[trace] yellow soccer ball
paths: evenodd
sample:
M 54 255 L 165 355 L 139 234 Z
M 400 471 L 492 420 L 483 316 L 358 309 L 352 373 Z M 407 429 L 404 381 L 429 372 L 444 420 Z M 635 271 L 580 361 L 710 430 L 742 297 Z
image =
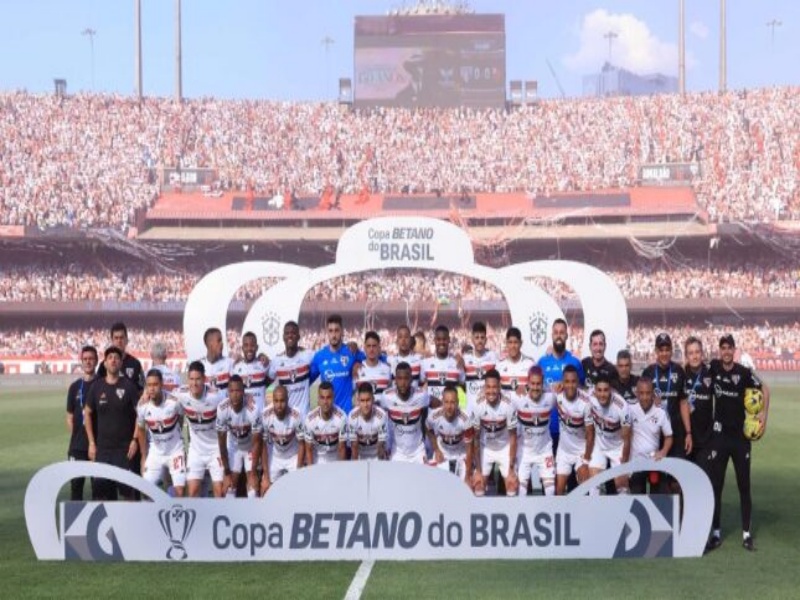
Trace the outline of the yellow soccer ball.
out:
M 763 411 L 764 407 L 764 399 L 762 391 L 756 388 L 749 388 L 745 390 L 744 399 L 744 407 L 748 414 L 756 415 Z
M 756 417 L 757 416 L 748 414 L 745 418 L 743 432 L 746 439 L 753 441 L 759 440 L 763 434 L 762 425 Z

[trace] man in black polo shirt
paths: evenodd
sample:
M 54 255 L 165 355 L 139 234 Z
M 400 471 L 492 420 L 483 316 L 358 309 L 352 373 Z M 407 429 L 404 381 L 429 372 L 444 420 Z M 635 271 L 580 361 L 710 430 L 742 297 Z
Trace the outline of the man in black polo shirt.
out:
M 93 346 L 83 346 L 80 357 L 81 362 L 82 376 L 71 384 L 68 390 L 66 406 L 66 421 L 70 437 L 68 452 L 68 459 L 88 461 L 88 441 L 84 426 L 83 412 L 90 387 L 94 380 L 98 359 L 97 349 Z M 76 478 L 71 481 L 71 501 L 82 501 L 85 478 Z
M 709 368 L 703 361 L 703 346 L 699 338 L 692 336 L 685 341 L 684 348 L 684 354 L 686 361 L 686 368 L 685 393 L 689 405 L 693 447 L 690 458 L 713 480 L 713 461 L 716 455 L 712 445 L 714 433 L 714 412 L 713 381 Z
M 121 322 L 116 322 L 110 327 L 111 344 L 120 350 L 122 358 L 120 369 L 120 374 L 134 383 L 140 394 L 144 388 L 144 374 L 141 362 L 134 356 L 127 353 L 127 348 L 129 341 L 127 328 L 125 324 Z M 105 364 L 100 364 L 97 374 L 98 378 L 102 378 L 106 376 Z
M 84 410 L 85 429 L 88 440 L 88 456 L 90 460 L 105 463 L 139 473 L 138 465 L 133 469 L 132 461 L 137 454 L 138 446 L 136 438 L 136 409 L 140 394 L 135 385 L 125 377 L 121 377 L 122 352 L 113 346 L 105 351 L 104 364 L 106 372 L 105 376 L 96 380 L 89 391 Z M 117 500 L 117 490 L 125 499 L 133 499 L 134 495 L 132 488 L 104 479 L 93 479 L 93 500 Z
M 616 379 L 612 381 L 612 386 L 626 401 L 630 405 L 638 404 L 638 400 L 636 394 L 636 388 L 638 377 L 632 374 L 632 356 L 628 350 L 625 349 L 618 351 L 616 368 L 618 375 Z
M 751 442 L 744 437 L 743 429 L 745 416 L 744 395 L 748 388 L 763 389 L 765 408 L 759 416 L 762 426 L 762 435 L 765 430 L 769 404 L 769 390 L 751 370 L 734 361 L 735 343 L 733 336 L 729 334 L 721 338 L 719 344 L 720 359 L 711 361 L 710 370 L 713 381 L 715 413 L 714 429 L 716 433 L 713 444 L 717 454 L 714 460 L 712 481 L 715 497 L 715 508 L 712 523 L 712 534 L 707 545 L 709 551 L 721 546 L 720 520 L 721 516 L 721 498 L 729 458 L 733 463 L 739 492 L 744 548 L 749 551 L 755 550 L 751 533 L 752 500 L 750 489 L 750 470 Z
M 614 382 L 618 377 L 617 368 L 605 358 L 606 347 L 607 349 L 605 333 L 598 329 L 591 332 L 590 337 L 590 351 L 591 355 L 582 359 L 581 364 L 585 374 L 585 384 L 588 388 L 592 388 L 600 375 L 605 376 L 610 382 Z

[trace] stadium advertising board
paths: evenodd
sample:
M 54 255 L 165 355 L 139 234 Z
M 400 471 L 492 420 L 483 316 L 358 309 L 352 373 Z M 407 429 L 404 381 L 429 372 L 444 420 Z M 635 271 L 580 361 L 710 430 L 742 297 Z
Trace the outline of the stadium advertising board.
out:
M 30 482 L 25 495 L 25 516 L 31 542 L 39 560 L 120 561 L 233 561 L 496 559 L 544 559 L 702 556 L 714 509 L 711 484 L 701 469 L 686 460 L 668 459 L 656 462 L 646 460 L 620 465 L 596 476 L 564 497 L 476 497 L 459 478 L 438 468 L 392 462 L 347 462 L 313 466 L 283 476 L 262 500 L 175 499 L 132 473 L 102 464 L 78 461 L 54 464 L 39 471 Z M 669 473 L 679 481 L 684 495 L 684 514 L 681 522 L 678 496 L 587 496 L 589 489 L 623 473 L 656 469 Z M 57 526 L 53 509 L 61 487 L 72 477 L 107 477 L 137 488 L 153 502 L 61 502 Z
M 642 183 L 648 185 L 690 185 L 693 180 L 700 175 L 700 167 L 699 163 L 655 163 L 653 164 L 645 164 L 639 167 L 639 178 Z
M 329 279 L 354 273 L 385 269 L 428 269 L 459 274 L 484 280 L 496 286 L 506 298 L 512 322 L 523 325 L 523 351 L 533 358 L 541 357 L 550 343 L 550 333 L 553 322 L 564 315 L 556 300 L 529 279 L 536 277 L 548 277 L 565 283 L 574 289 L 582 303 L 586 330 L 601 329 L 606 333 L 608 352 L 612 355 L 626 346 L 628 320 L 625 300 L 615 282 L 603 272 L 586 264 L 569 261 L 532 261 L 497 269 L 476 264 L 471 242 L 466 232 L 453 224 L 442 220 L 416 217 L 384 217 L 361 222 L 347 229 L 340 239 L 334 264 L 313 269 L 295 264 L 260 261 L 236 263 L 214 270 L 199 281 L 188 297 L 184 315 L 184 327 L 187 358 L 203 357 L 206 351 L 202 338 L 195 333 L 215 326 L 226 332 L 229 304 L 239 288 L 251 281 L 266 277 L 285 277 L 253 303 L 245 319 L 243 330 L 256 332 L 260 348 L 272 356 L 283 351 L 282 328 L 287 321 L 298 321 L 301 305 L 308 291 L 316 285 Z M 584 342 L 583 353 L 589 354 L 588 337 Z M 590 298 L 604 298 L 602 303 L 590 302 Z
M 451 107 L 458 106 L 483 107 L 502 107 L 505 102 L 505 15 L 492 14 L 488 15 L 420 15 L 355 17 L 354 98 L 355 106 Z

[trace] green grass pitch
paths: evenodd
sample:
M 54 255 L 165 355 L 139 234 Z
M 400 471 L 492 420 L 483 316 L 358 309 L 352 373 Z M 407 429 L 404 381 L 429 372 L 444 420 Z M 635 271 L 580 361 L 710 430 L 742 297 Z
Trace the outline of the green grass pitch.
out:
M 607 598 L 740 598 L 800 598 L 800 517 L 798 513 L 798 432 L 800 428 L 800 388 L 775 386 L 767 436 L 754 446 L 753 470 L 754 531 L 758 551 L 751 555 L 741 548 L 738 501 L 732 467 L 728 474 L 723 507 L 723 547 L 703 559 L 591 561 L 495 561 L 376 563 L 364 592 L 364 598 Z M 23 496 L 29 478 L 39 467 L 64 459 L 68 440 L 64 423 L 63 392 L 48 390 L 11 390 L 0 383 L 0 556 L 2 598 L 39 597 L 43 598 L 148 597 L 225 597 L 255 595 L 292 598 L 343 598 L 359 563 L 324 563 L 215 565 L 193 564 L 86 564 L 36 561 L 28 539 L 23 516 Z

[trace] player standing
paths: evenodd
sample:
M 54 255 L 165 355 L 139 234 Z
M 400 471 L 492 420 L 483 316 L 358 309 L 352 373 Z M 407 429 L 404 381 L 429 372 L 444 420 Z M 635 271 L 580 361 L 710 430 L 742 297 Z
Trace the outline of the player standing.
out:
M 111 344 L 120 350 L 122 358 L 120 368 L 120 375 L 131 381 L 140 393 L 144 387 L 144 374 L 141 362 L 134 356 L 127 353 L 127 349 L 129 341 L 127 328 L 125 324 L 121 322 L 116 322 L 110 327 Z M 106 374 L 105 362 L 99 365 L 97 373 L 98 378 L 103 378 Z M 138 462 L 136 468 L 138 471 Z
M 228 398 L 220 403 L 217 410 L 216 425 L 219 450 L 224 472 L 223 483 L 223 492 L 230 497 L 235 496 L 237 483 L 242 473 L 246 473 L 247 483 L 247 498 L 256 498 L 259 487 L 256 466 L 261 453 L 262 418 L 255 398 L 245 394 L 245 385 L 241 375 L 235 374 L 230 377 L 228 388 Z
M 379 407 L 375 405 L 375 395 L 373 385 L 368 382 L 363 382 L 358 385 L 357 392 L 357 406 L 353 409 L 348 417 L 347 427 L 348 439 L 352 451 L 351 460 L 386 460 L 386 445 L 388 437 L 388 421 L 386 413 Z
M 442 407 L 430 413 L 426 421 L 427 434 L 433 449 L 434 462 L 438 468 L 448 470 L 458 476 L 469 486 L 473 478 L 474 429 L 469 415 L 460 409 L 458 399 L 458 391 L 455 386 L 447 385 L 443 393 Z
M 463 362 L 450 355 L 450 333 L 448 328 L 442 324 L 436 327 L 434 339 L 435 351 L 433 356 L 423 359 L 421 370 L 421 383 L 425 385 L 430 398 L 430 404 L 433 409 L 441 405 L 441 399 L 445 386 L 449 384 L 463 386 L 465 381 Z
M 712 479 L 715 496 L 715 506 L 712 524 L 712 534 L 707 546 L 710 551 L 721 545 L 721 498 L 729 459 L 733 462 L 739 495 L 744 548 L 749 551 L 755 550 L 751 533 L 752 503 L 750 484 L 750 463 L 752 447 L 750 440 L 745 438 L 743 432 L 745 414 L 744 401 L 745 391 L 749 388 L 762 389 L 764 398 L 764 408 L 758 416 L 761 426 L 762 435 L 766 428 L 769 405 L 769 388 L 748 368 L 734 361 L 736 347 L 733 335 L 729 334 L 722 337 L 719 342 L 720 359 L 711 361 L 710 370 L 713 381 L 715 409 L 715 430 L 720 433 L 714 437 L 713 446 L 717 453 L 713 467 L 715 475 Z
M 544 392 L 544 377 L 541 367 L 533 366 L 528 374 L 528 395 L 513 397 L 517 413 L 518 429 L 520 436 L 519 447 L 520 447 L 518 463 L 519 495 L 523 496 L 527 494 L 528 483 L 533 478 L 534 468 L 541 482 L 544 494 L 548 496 L 555 495 L 555 462 L 549 424 L 553 408 L 556 404 L 556 396 L 551 392 Z
M 588 478 L 588 467 L 594 447 L 594 425 L 591 414 L 590 397 L 579 388 L 579 376 L 577 368 L 571 364 L 563 368 L 562 391 L 557 395 L 556 402 L 562 436 L 556 454 L 556 495 L 564 495 L 570 475 L 574 471 L 579 484 Z
M 356 363 L 362 361 L 364 357 L 362 353 L 353 353 L 343 341 L 343 328 L 341 316 L 333 314 L 328 317 L 326 323 L 326 329 L 329 342 L 327 346 L 317 351 L 313 358 L 311 365 L 311 383 L 319 377 L 322 382 L 330 383 L 334 394 L 334 403 L 343 413 L 346 417 L 352 409 L 353 383 L 352 375 Z M 307 460 L 312 457 L 306 456 Z
M 472 329 L 472 343 L 473 349 L 471 353 L 467 353 L 463 356 L 466 386 L 467 410 L 471 412 L 483 390 L 485 375 L 488 371 L 496 368 L 499 360 L 498 356 L 493 350 L 487 349 L 487 329 L 484 322 L 474 322 Z
M 476 475 L 475 490 L 479 496 L 485 492 L 487 478 L 496 465 L 504 482 L 507 495 L 512 496 L 518 494 L 518 482 L 516 474 L 517 440 L 517 413 L 511 400 L 501 391 L 500 374 L 496 369 L 486 373 L 483 393 L 476 405 L 473 417 L 473 425 L 476 431 L 475 442 L 477 455 L 480 459 L 480 470 Z
M 203 340 L 206 347 L 207 355 L 200 360 L 204 366 L 205 382 L 213 391 L 219 391 L 223 396 L 227 395 L 227 388 L 230 377 L 232 373 L 234 364 L 232 359 L 223 355 L 223 342 L 222 333 L 220 329 L 214 327 L 207 329 L 204 333 Z M 192 487 L 190 482 L 189 487 Z
M 631 424 L 628 403 L 620 396 L 613 392 L 607 372 L 601 371 L 593 375 L 594 379 L 593 393 L 590 398 L 592 419 L 594 423 L 595 441 L 589 465 L 590 478 L 606 469 L 609 462 L 612 468 L 629 461 L 631 446 Z M 621 476 L 614 479 L 617 493 L 624 494 L 628 492 L 628 477 Z M 598 488 L 593 488 L 592 494 L 599 492 Z
M 614 382 L 618 377 L 618 373 L 616 367 L 606 359 L 605 354 L 607 346 L 605 334 L 602 330 L 596 329 L 591 332 L 590 337 L 590 356 L 583 359 L 581 363 L 585 376 L 585 385 L 591 389 L 600 375 L 604 375 L 609 382 Z
M 396 461 L 424 464 L 426 458 L 424 442 L 424 426 L 426 415 L 426 411 L 429 406 L 430 398 L 425 388 L 412 388 L 411 366 L 407 363 L 399 363 L 395 372 L 395 386 L 385 391 L 381 399 L 381 405 L 388 415 L 390 429 L 391 451 L 391 460 Z
M 527 391 L 525 385 L 527 381 L 530 369 L 535 365 L 534 361 L 521 353 L 522 341 L 521 331 L 516 327 L 510 327 L 506 334 L 506 357 L 498 363 L 497 370 L 500 374 L 502 391 L 510 397 L 517 396 L 524 396 Z
M 388 357 L 387 362 L 390 366 L 393 377 L 399 363 L 404 362 L 410 365 L 412 373 L 412 385 L 417 388 L 419 385 L 422 355 L 415 351 L 415 339 L 411 334 L 410 328 L 405 325 L 400 325 L 396 331 L 396 337 L 397 353 Z
M 151 347 L 150 353 L 152 362 L 151 368 L 159 370 L 162 375 L 162 387 L 165 392 L 171 393 L 181 386 L 181 379 L 179 374 L 173 371 L 167 366 L 166 362 L 168 355 L 168 351 L 167 347 L 163 342 L 157 341 Z
M 369 331 L 365 334 L 364 343 L 364 352 L 365 356 L 364 361 L 357 367 L 354 384 L 357 390 L 363 382 L 372 385 L 374 395 L 381 394 L 390 387 L 392 376 L 392 369 L 388 364 L 380 360 L 381 354 L 380 336 L 374 331 Z
M 306 416 L 303 428 L 303 438 L 305 442 L 304 460 L 306 465 L 330 463 L 339 460 L 346 460 L 347 416 L 339 406 L 334 406 L 334 387 L 330 381 L 324 381 L 319 385 L 318 394 L 318 406 Z
M 232 368 L 232 373 L 240 376 L 244 385 L 244 394 L 254 400 L 257 413 L 260 417 L 264 411 L 266 390 L 268 386 L 268 368 L 258 356 L 258 344 L 256 335 L 252 332 L 246 332 L 242 338 L 242 359 L 236 362 Z
M 141 453 L 141 472 L 144 479 L 155 484 L 163 482 L 165 469 L 169 471 L 175 495 L 179 497 L 183 496 L 186 483 L 186 460 L 182 435 L 182 408 L 178 401 L 163 388 L 163 374 L 159 369 L 154 368 L 148 371 L 145 382 L 145 390 L 137 409 L 137 438 Z M 148 433 L 150 440 L 149 448 L 147 443 Z
M 631 453 L 631 459 L 644 458 L 659 460 L 667 456 L 673 443 L 671 423 L 669 418 L 663 408 L 655 404 L 654 386 L 651 379 L 643 377 L 638 380 L 636 390 L 638 403 L 629 407 L 632 430 Z M 631 475 L 629 483 L 631 494 L 645 494 L 648 480 L 648 472 L 636 472 Z M 657 480 L 651 479 L 651 493 L 655 491 L 652 487 L 657 487 Z
M 299 349 L 300 334 L 299 325 L 293 321 L 289 321 L 284 325 L 283 336 L 285 351 L 274 358 L 269 365 L 268 378 L 284 387 L 288 395 L 289 407 L 299 413 L 302 420 L 308 412 L 310 407 L 310 379 L 311 363 L 314 358 L 314 354 L 311 350 Z
M 188 385 L 178 391 L 175 395 L 182 407 L 183 413 L 189 425 L 190 439 L 187 461 L 187 489 L 189 497 L 199 497 L 204 476 L 207 470 L 211 478 L 214 497 L 223 497 L 223 488 L 224 470 L 216 432 L 216 423 L 218 406 L 225 398 L 224 391 L 207 387 L 205 383 L 206 375 L 204 363 L 195 360 L 188 367 Z M 227 389 L 227 377 L 224 384 Z
M 617 378 L 612 381 L 612 385 L 617 393 L 621 395 L 629 405 L 637 404 L 638 400 L 636 396 L 636 388 L 638 377 L 632 374 L 632 358 L 629 350 L 623 349 L 618 352 L 616 368 L 617 370 Z
M 84 409 L 89 389 L 96 377 L 95 373 L 98 361 L 98 354 L 95 346 L 86 346 L 82 347 L 80 356 L 82 373 L 81 377 L 74 381 L 68 389 L 66 405 L 66 420 L 67 428 L 70 433 L 70 440 L 68 450 L 68 456 L 69 460 L 89 461 L 88 440 L 84 425 Z M 71 480 L 71 491 L 70 498 L 73 502 L 82 500 L 85 478 L 76 478 Z
M 304 462 L 303 423 L 303 415 L 296 409 L 289 406 L 289 392 L 283 385 L 278 384 L 273 391 L 272 404 L 265 409 L 262 421 L 263 433 L 262 466 L 264 470 L 261 482 L 261 494 L 264 495 L 268 490 L 280 477 L 289 472 L 293 472 L 302 467 Z

